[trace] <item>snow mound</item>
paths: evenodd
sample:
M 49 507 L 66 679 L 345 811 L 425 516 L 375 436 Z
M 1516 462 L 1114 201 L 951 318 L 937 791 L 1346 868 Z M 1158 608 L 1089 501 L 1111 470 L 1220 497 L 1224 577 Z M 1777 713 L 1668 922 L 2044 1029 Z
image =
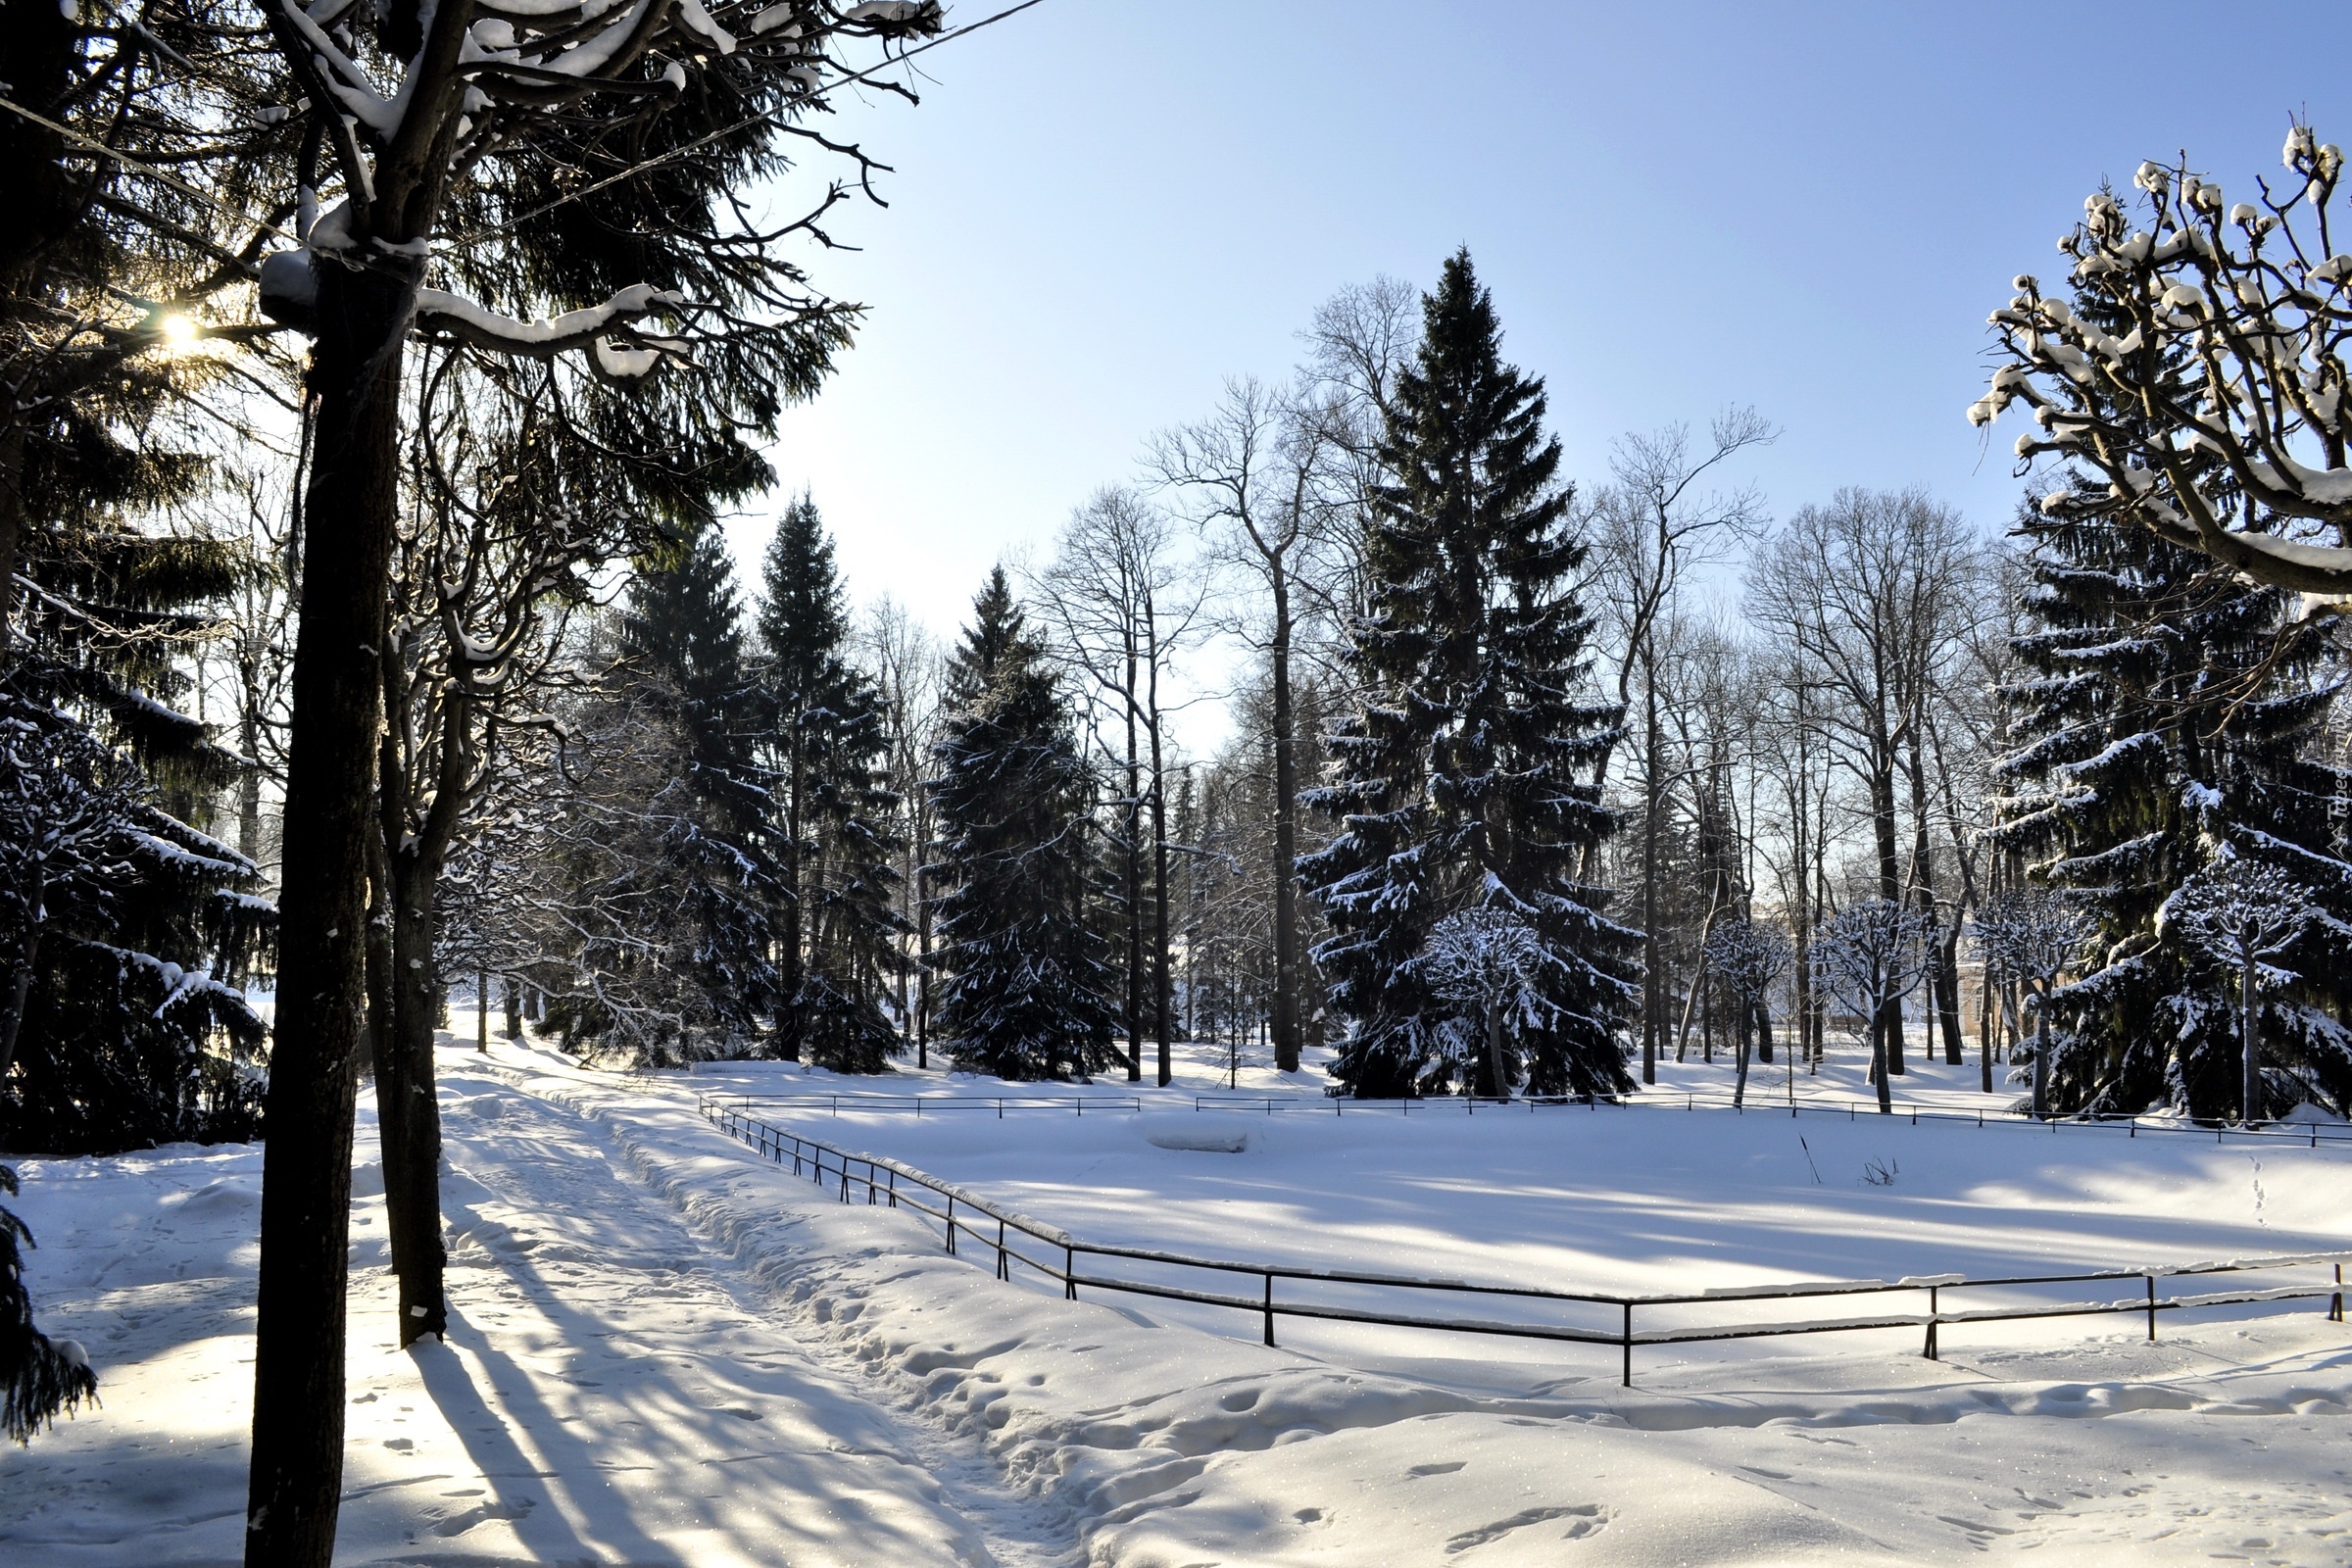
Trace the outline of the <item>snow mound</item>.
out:
M 1137 1128 L 1147 1142 L 1154 1147 L 1171 1151 L 1237 1153 L 1248 1151 L 1257 1130 L 1251 1122 L 1234 1116 L 1209 1113 L 1147 1114 L 1137 1117 Z
M 2343 1123 L 2345 1119 L 2311 1102 L 2303 1102 L 2278 1119 L 2282 1123 L 2338 1125 Z
M 191 1192 L 168 1195 L 159 1200 L 159 1206 L 175 1209 L 180 1217 L 240 1215 L 259 1206 L 261 1195 L 255 1188 L 239 1178 L 218 1178 Z

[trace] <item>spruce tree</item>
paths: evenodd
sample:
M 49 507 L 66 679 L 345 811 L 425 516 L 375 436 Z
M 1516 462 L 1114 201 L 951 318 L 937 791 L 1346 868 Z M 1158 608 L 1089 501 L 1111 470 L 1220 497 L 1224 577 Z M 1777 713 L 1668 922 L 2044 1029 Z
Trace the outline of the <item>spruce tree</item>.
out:
M 2283 966 L 2302 977 L 2271 995 L 2260 1015 L 2273 1112 L 2317 1093 L 2342 1110 L 2352 1103 L 2352 988 L 2339 978 L 2352 973 L 2352 865 L 2344 858 L 2341 808 L 2352 778 L 2321 759 L 2333 697 L 2325 628 L 2292 615 L 2289 596 L 2246 583 L 2211 560 L 2080 503 L 2064 489 L 2021 510 L 2016 531 L 2030 541 L 2026 609 L 2034 625 L 2012 644 L 2031 674 L 2002 691 L 2018 745 L 1997 766 L 2003 789 L 1992 842 L 2020 858 L 2033 881 L 2075 892 L 2097 925 L 2088 964 L 2053 994 L 2049 1103 L 2058 1113 L 2132 1113 L 2160 1105 L 2203 1117 L 2229 1117 L 2240 1107 L 2242 1050 L 2227 972 L 2158 918 L 2167 899 L 2227 852 L 2278 867 L 2303 885 L 2327 918 L 2313 921 Z M 2113 305 L 2087 290 L 2077 295 L 2079 312 L 2119 332 Z M 2215 495 L 2228 492 L 2226 471 L 2200 476 Z
M 1464 251 L 1447 260 L 1438 291 L 1423 298 L 1424 336 L 1389 409 L 1379 458 L 1396 481 L 1378 492 L 1366 543 L 1371 602 L 1350 629 L 1349 659 L 1363 701 L 1332 733 L 1332 782 L 1312 796 L 1341 831 L 1299 866 L 1335 932 L 1314 953 L 1350 1030 L 1333 1065 L 1341 1084 L 1355 1095 L 1390 1096 L 1470 1089 L 1481 1066 L 1537 1094 L 1614 1094 L 1629 1086 L 1619 1026 L 1635 999 L 1634 933 L 1604 918 L 1605 892 L 1578 880 L 1583 855 L 1615 825 L 1588 778 L 1617 728 L 1619 710 L 1588 698 L 1590 620 L 1574 595 L 1583 551 L 1570 522 L 1571 492 L 1557 481 L 1559 443 L 1544 436 L 1543 383 L 1500 361 L 1497 318 Z M 1504 911 L 1534 931 L 1542 953 L 1507 1030 L 1506 1061 L 1487 1064 L 1484 1023 L 1439 994 L 1427 943 L 1442 918 L 1471 906 Z
M 201 464 L 164 451 L 122 462 L 96 435 L 35 465 L 18 570 L 31 591 L 13 626 L 5 675 L 0 677 L 0 1147 L 81 1152 L 253 1135 L 261 1093 L 245 1066 L 259 1061 L 267 1030 L 241 989 L 265 965 L 275 917 L 252 861 L 205 831 L 220 792 L 252 764 L 222 750 L 206 724 L 176 707 L 194 688 L 185 664 L 245 567 L 235 548 L 215 539 L 159 537 L 129 525 L 124 514 L 186 494 L 202 477 Z M 77 864 L 51 836 L 65 819 L 102 811 L 106 830 L 80 836 Z
M 813 502 L 805 496 L 785 511 L 766 555 L 759 628 L 762 650 L 758 681 L 772 804 L 768 820 L 780 889 L 777 1039 L 781 1054 L 837 1071 L 881 1072 L 900 1041 L 882 1000 L 906 960 L 897 940 L 905 926 L 895 908 L 898 798 L 883 780 L 885 735 L 873 683 L 848 664 L 841 650 L 849 628 L 832 547 Z
M 1073 737 L 1070 710 L 1040 642 L 1030 633 L 1000 567 L 975 601 L 974 617 L 950 664 L 942 737 L 933 750 L 936 775 L 929 783 L 939 834 L 928 875 L 936 890 L 940 1028 L 958 1068 L 1018 1080 L 1097 1073 L 1113 1063 L 1111 985 L 1101 937 L 1088 923 L 1090 781 Z
M 782 1000 L 773 959 L 777 937 L 772 911 L 779 897 L 773 862 L 763 844 L 768 797 L 753 760 L 757 699 L 748 674 L 731 561 L 719 529 L 709 524 L 692 531 L 672 557 L 641 563 L 620 626 L 622 656 L 612 671 L 614 707 L 644 709 L 643 734 L 673 749 L 665 756 L 633 760 L 649 773 L 641 799 L 615 810 L 649 833 L 656 865 L 619 862 L 596 875 L 618 878 L 626 887 L 582 890 L 584 896 L 631 900 L 648 879 L 662 885 L 691 935 L 690 972 L 698 996 L 678 1009 L 676 1039 L 651 1054 L 656 1060 L 733 1051 L 758 1033 L 758 1016 Z M 594 1041 L 611 1028 L 592 998 L 574 997 L 554 1019 L 569 1039 Z M 626 714 L 615 714 L 600 727 L 619 734 Z M 660 935 L 662 943 L 677 946 L 673 932 Z

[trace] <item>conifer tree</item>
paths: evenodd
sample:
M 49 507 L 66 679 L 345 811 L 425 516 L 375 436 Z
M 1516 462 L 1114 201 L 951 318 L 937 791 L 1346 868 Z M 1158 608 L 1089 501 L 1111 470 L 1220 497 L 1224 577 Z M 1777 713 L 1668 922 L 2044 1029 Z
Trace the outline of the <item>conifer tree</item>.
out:
M 759 628 L 762 650 L 759 678 L 761 729 L 773 801 L 769 820 L 779 885 L 777 1039 L 780 1054 L 837 1071 L 884 1071 L 899 1037 L 882 1004 L 886 986 L 906 961 L 896 939 L 905 926 L 895 910 L 898 798 L 883 781 L 885 734 L 873 684 L 845 661 L 842 648 L 849 628 L 832 547 L 813 502 L 805 495 L 785 511 L 766 555 Z
M 1500 361 L 1497 318 L 1464 251 L 1447 260 L 1437 293 L 1424 297 L 1424 336 L 1388 411 L 1380 463 L 1396 479 L 1377 492 L 1365 552 L 1373 579 L 1368 609 L 1351 627 L 1348 656 L 1364 700 L 1333 732 L 1333 781 L 1313 798 L 1342 829 L 1300 867 L 1335 931 L 1314 954 L 1350 1027 L 1333 1069 L 1350 1093 L 1385 1096 L 1465 1089 L 1482 1048 L 1482 1022 L 1440 995 L 1427 961 L 1428 939 L 1442 918 L 1472 906 L 1500 910 L 1531 927 L 1541 949 L 1511 1037 L 1530 1093 L 1613 1094 L 1628 1086 L 1618 1026 L 1635 999 L 1634 934 L 1601 915 L 1608 895 L 1578 880 L 1583 855 L 1614 826 L 1589 777 L 1619 723 L 1619 710 L 1587 698 L 1590 619 L 1574 595 L 1583 551 L 1570 526 L 1570 491 L 1558 482 L 1559 443 L 1544 436 L 1543 384 Z
M 2352 1102 L 2352 1037 L 2344 1025 L 2352 989 L 2329 977 L 2351 973 L 2352 865 L 2344 858 L 2339 810 L 2352 778 L 2322 760 L 2318 742 L 2333 703 L 2325 628 L 2290 616 L 2289 598 L 2063 491 L 2021 510 L 2016 530 L 2030 541 L 2029 630 L 2012 644 L 2030 675 L 2002 692 L 2018 745 L 1997 766 L 2003 789 L 1993 842 L 2024 858 L 2034 881 L 2075 893 L 2097 926 L 2087 962 L 2050 998 L 2049 1107 L 2059 1113 L 2132 1113 L 2157 1105 L 2216 1118 L 2240 1111 L 2243 1058 L 2227 971 L 2158 920 L 2167 899 L 2229 851 L 2278 867 L 2308 889 L 2321 911 L 2289 956 L 2301 981 L 2271 996 L 2259 1021 L 2265 1054 L 2279 1070 L 2267 1115 L 2318 1091 L 2341 1108 Z M 2116 327 L 2114 304 L 2086 291 L 2077 296 L 2083 317 Z M 2217 494 L 2229 484 L 2226 470 L 2199 476 Z
M 1072 734 L 1070 710 L 1039 641 L 1029 630 L 1000 567 L 975 601 L 974 615 L 951 663 L 942 737 L 934 749 L 935 777 L 929 782 L 939 834 L 928 875 L 936 894 L 940 1029 L 958 1067 L 1019 1080 L 1098 1073 L 1113 1062 L 1111 987 L 1101 939 L 1088 922 L 1090 781 Z
M 183 662 L 244 568 L 233 546 L 210 538 L 172 538 L 129 527 L 123 512 L 184 495 L 202 479 L 202 465 L 165 450 L 122 464 L 90 448 L 86 466 L 61 461 L 36 464 L 18 567 L 30 592 L 10 632 L 11 654 L 0 689 L 0 1147 L 95 1152 L 170 1141 L 249 1137 L 258 1126 L 259 1093 L 235 1060 L 257 1058 L 267 1031 L 240 989 L 265 958 L 275 920 L 253 862 L 204 830 L 219 795 L 248 764 L 220 748 L 207 725 L 175 707 L 194 687 Z M 75 859 L 49 836 L 65 818 L 97 810 L 104 822 Z
M 755 696 L 747 671 L 731 561 L 719 529 L 708 525 L 691 532 L 671 559 L 642 562 L 620 628 L 622 656 L 612 674 L 618 691 L 604 701 L 622 711 L 595 723 L 609 735 L 627 731 L 626 709 L 644 710 L 636 731 L 663 755 L 632 759 L 647 774 L 637 802 L 608 804 L 607 809 L 639 825 L 654 847 L 656 866 L 638 864 L 644 857 L 592 858 L 599 881 L 660 882 L 691 934 L 690 973 L 699 997 L 678 1009 L 677 1054 L 693 1055 L 737 1050 L 758 1031 L 758 1017 L 781 1001 L 773 958 L 777 937 L 772 912 L 779 893 L 763 831 L 768 799 L 752 758 Z M 612 1024 L 593 997 L 574 997 L 553 1018 L 570 1040 L 595 1040 Z M 603 887 L 580 890 L 591 901 L 613 892 Z M 665 1042 L 653 1055 L 664 1060 L 673 1047 Z

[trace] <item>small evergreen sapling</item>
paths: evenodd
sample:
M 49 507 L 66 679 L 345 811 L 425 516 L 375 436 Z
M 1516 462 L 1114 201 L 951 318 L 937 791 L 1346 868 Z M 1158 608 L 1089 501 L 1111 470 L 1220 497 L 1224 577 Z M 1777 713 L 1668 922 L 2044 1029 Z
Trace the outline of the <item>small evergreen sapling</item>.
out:
M 0 1433 L 23 1446 L 61 1410 L 71 1415 L 85 1398 L 95 1403 L 97 1381 L 79 1343 L 50 1340 L 35 1328 L 28 1295 L 23 1279 L 23 1250 L 34 1245 L 30 1231 L 14 1212 L 0 1205 Z M 0 1164 L 0 1192 L 13 1197 L 19 1189 L 16 1171 Z
M 2036 1022 L 2031 1113 L 2038 1120 L 2050 1115 L 2051 1023 L 2052 998 L 2058 976 L 2081 961 L 2098 927 L 2079 898 L 2048 888 L 2028 888 L 1995 895 L 1978 911 L 1974 923 L 1976 944 L 1984 963 L 1986 983 L 2015 982 L 2030 987 Z
M 2214 960 L 2236 969 L 2239 988 L 2239 1037 L 2242 1054 L 2240 1123 L 2251 1127 L 2262 1114 L 2261 1051 L 2256 997 L 2263 982 L 2287 983 L 2299 977 L 2280 963 L 2313 916 L 2309 890 L 2277 867 L 2233 855 L 2184 883 L 2160 910 L 2161 921 Z

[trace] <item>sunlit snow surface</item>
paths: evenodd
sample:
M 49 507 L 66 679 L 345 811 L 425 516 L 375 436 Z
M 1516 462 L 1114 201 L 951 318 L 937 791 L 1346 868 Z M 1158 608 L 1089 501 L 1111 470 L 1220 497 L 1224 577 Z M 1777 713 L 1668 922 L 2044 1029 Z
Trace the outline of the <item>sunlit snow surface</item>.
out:
M 1922 1361 L 1911 1331 L 1641 1352 L 1635 1391 L 1618 1389 L 1614 1354 L 1284 1323 L 1285 1348 L 1263 1349 L 1232 1312 L 1081 1300 L 998 1282 L 975 1250 L 951 1260 L 911 1215 L 838 1201 L 702 1124 L 694 1090 L 812 1090 L 822 1081 L 765 1068 L 619 1081 L 504 1047 L 442 1055 L 456 1322 L 449 1346 L 394 1352 L 379 1197 L 357 1201 L 348 1490 L 339 1561 L 365 1563 L 1609 1564 L 1951 1561 L 2033 1549 L 2050 1563 L 2352 1560 L 2352 1336 L 2306 1306 L 2165 1320 L 2154 1348 L 2137 1318 L 1946 1332 L 1942 1362 Z M 1651 1290 L 1765 1280 L 2168 1262 L 2345 1246 L 2348 1151 L 2165 1137 L 1650 1109 L 1338 1117 L 1323 1105 L 1258 1120 L 1241 1152 L 1159 1148 L 1149 1135 L 1190 1093 L 1154 1115 L 794 1113 L 812 1136 L 904 1158 L 1090 1237 L 1480 1278 Z M 0 1561 L 49 1564 L 234 1563 L 239 1554 L 259 1151 L 176 1149 L 102 1161 L 24 1160 L 24 1211 L 42 1243 L 29 1270 L 45 1328 L 88 1344 L 108 1403 L 0 1460 Z M 906 1075 L 883 1087 L 972 1094 L 995 1087 Z M 1864 1182 L 1865 1160 L 1900 1167 L 1890 1187 Z M 1936 1080 L 1964 1102 L 1974 1067 Z

